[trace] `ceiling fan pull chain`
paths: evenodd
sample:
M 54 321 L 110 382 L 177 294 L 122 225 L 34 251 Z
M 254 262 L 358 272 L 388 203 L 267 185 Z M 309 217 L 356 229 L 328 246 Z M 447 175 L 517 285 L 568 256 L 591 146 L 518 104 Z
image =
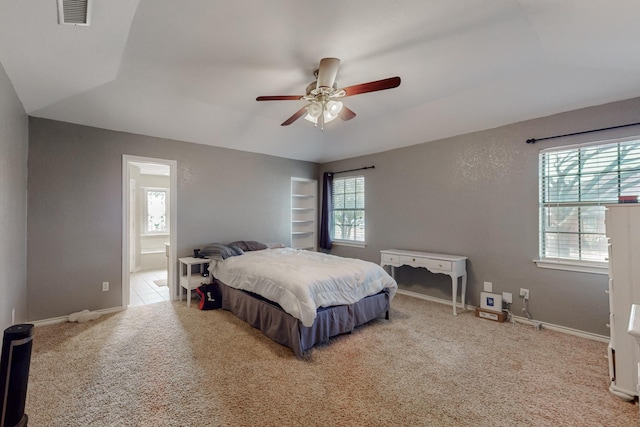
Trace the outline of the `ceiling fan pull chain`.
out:
M 322 105 L 322 111 L 319 117 L 318 118 L 318 122 L 320 122 L 321 130 L 322 132 L 324 129 L 324 124 L 325 106 L 325 102 L 323 101 L 321 105 Z

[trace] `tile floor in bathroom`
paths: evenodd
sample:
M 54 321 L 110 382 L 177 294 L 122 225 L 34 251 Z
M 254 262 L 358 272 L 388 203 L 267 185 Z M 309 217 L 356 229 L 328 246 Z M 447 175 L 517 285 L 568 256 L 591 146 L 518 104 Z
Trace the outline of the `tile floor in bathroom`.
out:
M 143 270 L 130 274 L 130 301 L 129 306 L 139 306 L 170 300 L 169 286 L 159 286 L 153 281 L 160 280 L 167 281 L 167 273 L 166 269 L 155 269 L 151 270 Z

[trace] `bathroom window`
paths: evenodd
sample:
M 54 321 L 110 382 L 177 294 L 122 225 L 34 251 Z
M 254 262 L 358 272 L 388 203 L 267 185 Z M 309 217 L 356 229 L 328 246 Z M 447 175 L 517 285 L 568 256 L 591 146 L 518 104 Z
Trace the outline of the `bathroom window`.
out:
M 144 234 L 165 234 L 169 233 L 169 219 L 168 210 L 169 190 L 166 188 L 144 188 L 143 198 L 143 211 Z

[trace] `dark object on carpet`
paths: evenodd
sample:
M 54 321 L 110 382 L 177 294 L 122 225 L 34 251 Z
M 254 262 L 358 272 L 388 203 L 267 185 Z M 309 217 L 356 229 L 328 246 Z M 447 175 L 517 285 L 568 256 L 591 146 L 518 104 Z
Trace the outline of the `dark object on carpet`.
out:
M 33 324 L 18 324 L 5 329 L 0 362 L 0 427 L 27 426 L 28 416 L 24 413 L 33 341 Z
M 200 298 L 200 301 L 198 307 L 201 310 L 207 310 L 218 309 L 222 307 L 222 296 L 220 288 L 218 281 L 215 278 L 212 283 L 204 284 L 196 288 L 196 292 Z

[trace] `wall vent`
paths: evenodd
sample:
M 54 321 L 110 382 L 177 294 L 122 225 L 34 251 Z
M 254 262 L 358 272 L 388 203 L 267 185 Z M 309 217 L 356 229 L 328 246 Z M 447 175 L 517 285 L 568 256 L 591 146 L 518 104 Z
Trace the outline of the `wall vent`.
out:
M 58 6 L 58 14 L 59 24 L 63 25 L 86 26 L 90 26 L 90 17 L 92 0 L 57 0 Z

